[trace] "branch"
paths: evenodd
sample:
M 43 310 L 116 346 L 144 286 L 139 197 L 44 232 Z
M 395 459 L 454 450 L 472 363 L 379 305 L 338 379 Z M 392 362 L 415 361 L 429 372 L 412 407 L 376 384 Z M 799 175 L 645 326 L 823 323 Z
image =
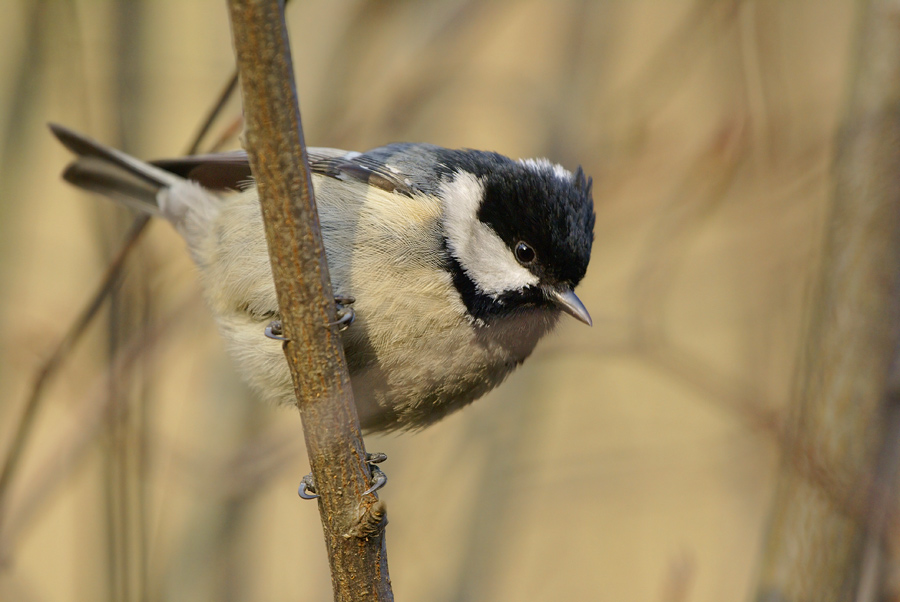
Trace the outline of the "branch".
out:
M 327 325 L 334 320 L 335 310 L 300 120 L 288 40 L 281 6 L 277 0 L 228 0 L 246 119 L 246 144 L 252 171 L 257 183 L 284 332 L 288 340 L 284 346 L 298 400 L 312 472 L 320 498 L 319 507 L 332 574 L 335 601 L 393 600 L 389 581 L 383 527 L 385 521 L 384 506 L 374 495 L 361 496 L 368 489 L 370 477 L 338 328 Z

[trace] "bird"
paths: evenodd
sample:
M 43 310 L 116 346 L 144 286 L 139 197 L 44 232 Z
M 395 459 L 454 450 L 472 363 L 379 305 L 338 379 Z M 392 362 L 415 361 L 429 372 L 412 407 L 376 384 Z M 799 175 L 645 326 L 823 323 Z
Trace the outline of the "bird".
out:
M 574 291 L 587 272 L 594 236 L 595 216 L 591 181 L 579 167 L 573 172 L 544 158 L 515 160 L 494 152 L 446 148 L 426 143 L 392 143 L 362 153 L 321 147 L 307 149 L 322 236 L 336 300 L 352 309 L 341 335 L 361 427 L 366 432 L 418 431 L 490 392 L 530 356 L 539 340 L 553 330 L 563 313 L 592 326 L 590 314 Z M 244 150 L 145 162 L 60 125 L 49 124 L 54 136 L 76 156 L 62 174 L 67 182 L 167 220 L 183 238 L 199 273 L 203 293 L 240 374 L 262 397 L 282 404 L 296 404 L 292 381 L 276 330 L 279 312 L 257 191 Z

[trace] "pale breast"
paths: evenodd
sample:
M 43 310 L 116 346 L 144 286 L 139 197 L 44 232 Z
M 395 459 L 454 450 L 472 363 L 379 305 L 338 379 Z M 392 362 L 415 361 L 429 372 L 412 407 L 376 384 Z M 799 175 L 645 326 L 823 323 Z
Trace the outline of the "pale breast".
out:
M 408 197 L 354 183 L 314 177 L 320 220 L 335 295 L 355 297 L 356 321 L 342 334 L 362 425 L 370 431 L 422 427 L 473 401 L 500 383 L 530 353 L 538 339 L 556 322 L 553 316 L 477 326 L 471 321 L 445 267 L 440 200 L 421 196 Z M 293 385 L 279 342 L 265 338 L 262 331 L 278 310 L 256 195 L 248 192 L 225 201 L 208 243 L 218 249 L 204 272 L 207 294 L 229 348 L 246 380 L 266 397 L 284 403 L 294 403 Z

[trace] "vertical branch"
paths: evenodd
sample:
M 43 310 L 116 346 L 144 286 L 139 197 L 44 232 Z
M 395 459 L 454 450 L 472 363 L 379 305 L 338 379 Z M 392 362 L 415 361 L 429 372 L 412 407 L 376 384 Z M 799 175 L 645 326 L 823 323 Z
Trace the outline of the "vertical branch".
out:
M 341 342 L 336 327 L 327 325 L 334 319 L 335 309 L 302 132 L 291 59 L 282 6 L 277 0 L 228 0 L 246 119 L 246 144 L 252 171 L 258 186 L 273 273 L 285 336 L 289 339 L 284 346 L 298 400 L 312 472 L 320 498 L 319 506 L 331 569 L 335 600 L 392 600 L 383 531 L 384 508 L 374 495 L 361 496 L 369 484 L 369 473 Z
M 889 379 L 898 348 L 898 295 L 900 291 L 900 5 L 888 0 L 872 0 L 863 5 L 853 83 L 835 163 L 835 183 L 821 274 L 806 335 L 806 353 L 796 382 L 791 435 L 773 508 L 757 594 L 759 600 L 849 600 L 863 590 L 872 591 L 870 569 L 862 579 L 863 565 L 870 566 L 872 533 L 877 507 L 884 506 L 873 483 L 879 456 L 886 457 L 886 412 L 896 394 L 896 377 Z M 823 493 L 808 477 L 821 477 L 834 485 L 839 499 Z M 829 467 L 826 474 L 816 474 L 822 466 Z M 879 475 L 891 483 L 893 475 Z

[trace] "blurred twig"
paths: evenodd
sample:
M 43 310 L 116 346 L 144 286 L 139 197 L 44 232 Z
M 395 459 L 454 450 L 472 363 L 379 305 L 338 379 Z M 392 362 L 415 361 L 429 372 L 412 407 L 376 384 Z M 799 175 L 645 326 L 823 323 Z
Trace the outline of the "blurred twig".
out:
M 897 497 L 898 471 L 900 467 L 900 389 L 898 379 L 899 374 L 894 374 L 886 397 L 884 423 L 885 427 L 873 477 L 868 487 L 865 523 L 865 536 L 861 562 L 859 583 L 854 602 L 875 602 L 883 592 L 885 557 L 885 538 Z
M 690 555 L 686 553 L 682 554 L 672 559 L 670 562 L 664 583 L 663 593 L 661 598 L 662 602 L 686 602 L 688 599 L 688 595 L 696 578 L 696 572 L 695 559 Z
M 707 42 L 710 37 L 720 35 L 721 30 L 715 26 L 734 21 L 743 0 L 697 0 L 691 10 L 658 49 L 629 87 L 614 97 L 613 104 L 607 111 L 612 115 L 620 116 L 624 114 L 630 116 L 635 123 L 642 124 L 648 116 L 656 112 L 671 99 L 678 87 L 683 86 L 688 73 L 697 68 L 700 61 L 708 52 Z
M 38 410 L 44 397 L 45 387 L 63 364 L 99 311 L 103 303 L 116 286 L 122 268 L 150 220 L 149 216 L 141 215 L 135 218 L 119 249 L 113 257 L 96 290 L 55 349 L 39 369 L 30 393 L 25 403 L 18 423 L 13 432 L 13 438 L 0 469 L 0 532 L 3 532 L 4 514 L 4 505 L 10 485 L 33 427 Z M 209 131 L 209 127 L 224 108 L 228 98 L 235 92 L 236 74 L 235 74 L 207 115 L 204 124 L 189 147 L 188 154 L 194 154 L 200 147 Z
M 897 300 L 900 289 L 900 60 L 900 11 L 894 2 L 874 0 L 864 7 L 849 103 L 835 161 L 835 185 L 819 283 L 813 292 L 804 359 L 795 383 L 793 415 L 778 489 L 773 504 L 757 595 L 759 600 L 849 600 L 860 592 L 873 506 L 871 483 L 887 431 L 884 416 L 887 398 L 885 390 L 900 331 Z M 828 470 L 827 479 L 842 498 L 862 498 L 861 515 L 849 513 L 807 481 L 811 458 Z
M 95 294 L 77 318 L 54 351 L 40 369 L 17 426 L 14 431 L 13 439 L 0 472 L 0 531 L 2 531 L 3 513 L 2 509 L 11 482 L 34 423 L 46 385 L 67 357 L 96 315 L 106 297 L 115 286 L 127 257 L 139 239 L 149 220 L 149 216 L 140 216 L 135 221 L 126 236 L 122 246 L 108 267 Z
M 192 155 L 197 154 L 200 146 L 210 130 L 214 122 L 236 90 L 238 82 L 238 74 L 236 69 L 228 82 L 223 88 L 218 98 L 203 122 L 187 152 L 188 155 Z
M 369 69 L 365 62 L 367 50 L 376 40 L 378 33 L 394 20 L 401 5 L 370 1 L 357 3 L 351 13 L 332 62 L 335 68 L 329 71 L 329 80 L 323 91 L 326 110 L 320 121 L 328 125 L 330 138 L 338 144 L 358 140 L 360 133 L 388 128 L 378 136 L 395 135 L 399 126 L 408 124 L 429 108 L 429 103 L 441 90 L 452 86 L 453 82 L 471 66 L 472 57 L 480 51 L 480 47 L 460 47 L 459 40 L 466 37 L 466 31 L 480 21 L 493 5 L 475 0 L 461 0 L 460 2 L 437 5 L 409 4 L 411 11 L 422 11 L 422 29 L 405 41 L 409 60 L 401 66 L 406 76 L 393 84 L 390 102 L 376 110 L 366 102 L 356 110 L 345 101 L 354 95 L 354 81 L 368 77 L 362 70 Z
M 15 161 L 26 145 L 25 137 L 28 132 L 30 112 L 39 110 L 40 104 L 35 101 L 40 83 L 41 65 L 47 60 L 45 39 L 41 34 L 51 28 L 53 16 L 60 7 L 50 0 L 28 0 L 20 3 L 27 11 L 23 27 L 27 32 L 23 39 L 27 41 L 23 46 L 22 53 L 14 63 L 14 70 L 6 87 L 4 94 L 8 101 L 7 118 L 3 126 L 7 128 L 0 142 L 0 176 L 9 195 L 9 188 L 16 189 L 22 170 L 15 167 L 19 164 Z
M 219 135 L 209 146 L 209 152 L 213 153 L 221 151 L 226 145 L 240 134 L 243 128 L 243 115 L 238 115 L 233 119 L 224 127 Z
M 74 415 L 68 433 L 57 437 L 55 450 L 47 454 L 47 460 L 39 465 L 33 472 L 29 472 L 30 480 L 23 485 L 20 501 L 15 508 L 11 508 L 0 535 L 0 567 L 7 561 L 7 555 L 31 516 L 35 515 L 43 503 L 52 499 L 51 489 L 65 483 L 65 475 L 70 473 L 71 469 L 98 434 L 113 404 L 110 383 L 120 382 L 142 357 L 155 350 L 163 335 L 192 316 L 189 306 L 197 304 L 193 296 L 176 306 L 176 310 L 169 313 L 166 319 L 156 324 L 152 328 L 134 334 L 129 342 L 123 346 L 114 361 L 98 379 L 91 391 L 82 401 L 75 404 Z
M 317 213 L 302 128 L 283 10 L 277 0 L 229 0 L 234 43 L 244 103 L 247 151 L 257 184 L 282 321 L 287 341 L 284 346 L 297 396 L 309 458 L 319 497 L 319 506 L 331 570 L 335 600 L 392 600 L 383 530 L 384 506 L 374 495 L 361 496 L 368 488 L 370 478 L 341 341 L 336 326 L 327 327 L 336 313 Z
M 723 121 L 702 151 L 688 168 L 683 179 L 672 193 L 667 207 L 659 212 L 660 216 L 655 225 L 655 231 L 648 239 L 652 242 L 645 249 L 637 271 L 632 279 L 633 327 L 637 344 L 640 348 L 649 349 L 660 345 L 666 337 L 662 322 L 666 299 L 678 272 L 699 229 L 708 223 L 709 218 L 721 205 L 748 153 L 748 120 L 745 115 L 739 114 Z

